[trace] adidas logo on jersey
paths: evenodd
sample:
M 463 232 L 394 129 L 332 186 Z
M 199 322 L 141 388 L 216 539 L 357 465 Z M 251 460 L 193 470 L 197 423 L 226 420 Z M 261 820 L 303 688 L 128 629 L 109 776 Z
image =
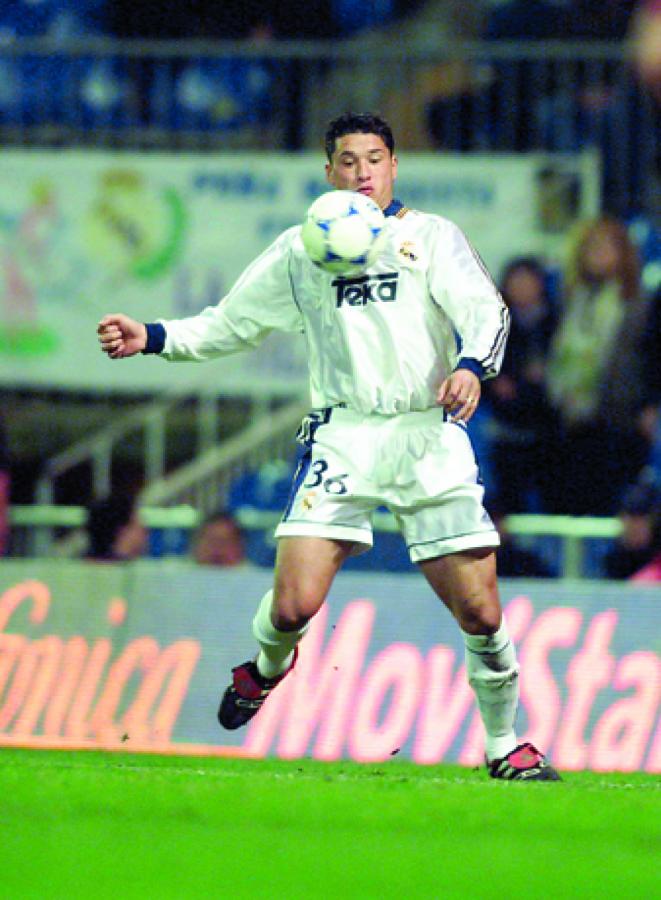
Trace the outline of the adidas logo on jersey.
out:
M 339 308 L 346 304 L 350 306 L 364 306 L 369 302 L 392 302 L 396 300 L 397 292 L 398 272 L 375 275 L 365 275 L 351 279 L 341 278 L 333 279 L 332 286 L 336 288 L 336 307 Z

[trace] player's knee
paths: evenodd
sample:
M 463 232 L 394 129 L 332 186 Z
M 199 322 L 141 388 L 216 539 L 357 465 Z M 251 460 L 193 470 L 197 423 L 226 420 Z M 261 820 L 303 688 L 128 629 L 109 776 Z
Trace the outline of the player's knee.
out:
M 469 634 L 480 635 L 493 634 L 499 629 L 502 619 L 502 613 L 499 602 L 493 603 L 465 603 L 458 612 L 457 617 L 462 630 Z
M 318 587 L 313 584 L 292 584 L 287 586 L 281 584 L 276 590 L 271 616 L 274 627 L 282 631 L 294 631 L 302 629 L 322 605 L 324 598 L 319 595 Z
M 288 632 L 300 631 L 308 622 L 311 617 L 292 611 L 283 611 L 281 612 L 275 611 L 271 614 L 274 627 L 279 631 Z

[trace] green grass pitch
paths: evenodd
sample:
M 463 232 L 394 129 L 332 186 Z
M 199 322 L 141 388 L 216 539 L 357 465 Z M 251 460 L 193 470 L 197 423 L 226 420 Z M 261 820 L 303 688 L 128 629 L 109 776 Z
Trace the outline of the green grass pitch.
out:
M 661 791 L 658 777 L 640 774 L 569 773 L 563 783 L 502 783 L 489 780 L 485 773 L 451 766 L 421 767 L 395 760 L 381 765 L 300 761 L 188 758 L 91 752 L 55 752 L 0 750 L 0 897 L 15 900 L 26 898 L 220 898 L 264 900 L 371 898 L 452 898 L 493 900 L 515 898 L 650 898 L 661 895 Z

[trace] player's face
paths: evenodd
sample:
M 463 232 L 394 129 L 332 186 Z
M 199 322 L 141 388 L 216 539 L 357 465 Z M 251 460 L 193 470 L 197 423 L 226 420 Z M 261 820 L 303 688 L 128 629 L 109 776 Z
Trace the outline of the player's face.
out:
M 393 186 L 397 170 L 397 158 L 392 155 L 381 137 L 373 134 L 354 133 L 345 135 L 337 139 L 334 152 L 330 162 L 326 166 L 326 178 L 334 188 L 359 192 L 371 197 L 384 210 L 393 199 Z

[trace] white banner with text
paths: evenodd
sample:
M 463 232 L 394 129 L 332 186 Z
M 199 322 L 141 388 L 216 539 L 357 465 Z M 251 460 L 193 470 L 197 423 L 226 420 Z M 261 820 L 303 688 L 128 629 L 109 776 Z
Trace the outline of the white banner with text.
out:
M 215 156 L 118 153 L 91 151 L 9 151 L 2 153 L 0 171 L 0 385 L 122 392 L 187 391 L 193 386 L 219 393 L 303 394 L 307 387 L 303 339 L 293 336 L 270 336 L 263 352 L 239 356 L 198 367 L 192 363 L 170 365 L 142 357 L 120 365 L 102 357 L 96 341 L 95 326 L 103 313 L 121 311 L 143 321 L 187 316 L 219 301 L 247 264 L 284 229 L 299 222 L 313 199 L 327 189 L 321 156 L 256 154 Z M 462 226 L 496 278 L 505 261 L 525 251 L 556 259 L 567 230 L 577 218 L 598 209 L 598 168 L 594 157 L 410 155 L 401 159 L 397 194 L 407 205 L 446 216 Z

